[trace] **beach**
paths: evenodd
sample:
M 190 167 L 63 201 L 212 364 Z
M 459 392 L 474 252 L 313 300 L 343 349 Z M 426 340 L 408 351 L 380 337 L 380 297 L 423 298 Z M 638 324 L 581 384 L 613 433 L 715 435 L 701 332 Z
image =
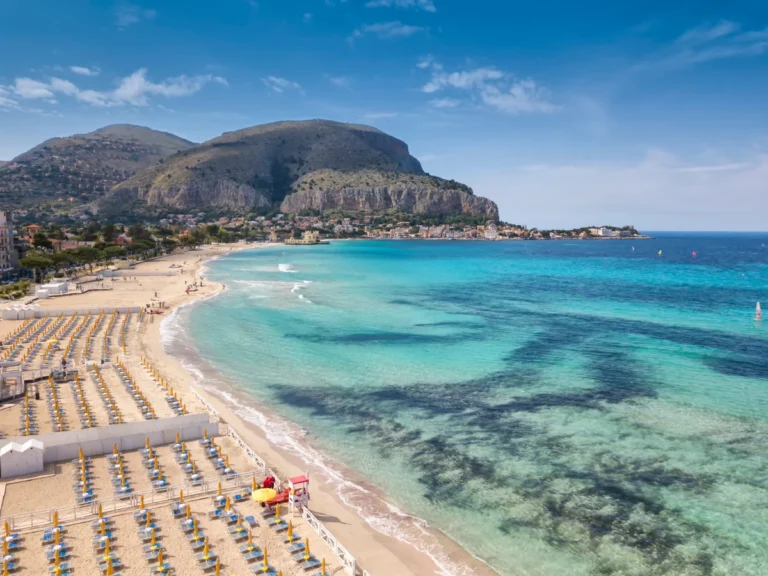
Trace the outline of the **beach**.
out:
M 177 308 L 187 305 L 205 305 L 205 300 L 221 293 L 226 286 L 204 279 L 206 261 L 244 249 L 259 249 L 259 245 L 215 246 L 179 253 L 136 265 L 134 275 L 128 270 L 123 271 L 121 277 L 103 279 L 112 289 L 37 301 L 40 308 L 52 310 L 83 307 L 140 306 L 163 304 L 161 315 L 149 315 L 140 330 L 140 337 L 136 343 L 141 349 L 121 358 L 125 366 L 133 375 L 142 372 L 140 358 L 144 357 L 159 370 L 181 396 L 190 412 L 199 412 L 205 409 L 194 393 L 199 394 L 243 439 L 282 478 L 308 473 L 311 480 L 311 500 L 309 509 L 357 560 L 358 564 L 372 575 L 381 574 L 416 575 L 436 573 L 453 574 L 437 565 L 446 561 L 452 566 L 464 566 L 462 574 L 495 574 L 487 566 L 464 551 L 460 546 L 423 523 L 392 507 L 383 509 L 378 516 L 386 515 L 390 520 L 387 525 L 372 527 L 357 511 L 372 506 L 381 506 L 383 494 L 333 460 L 333 454 L 324 455 L 321 461 L 309 463 L 301 459 L 298 454 L 276 446 L 268 438 L 270 432 L 245 419 L 249 413 L 244 407 L 254 408 L 256 414 L 269 414 L 249 397 L 233 388 L 223 395 L 211 392 L 178 358 L 167 355 L 162 339 L 168 335 L 161 329 Z M 389 534 L 397 535 L 402 528 L 424 532 L 421 539 L 431 543 L 429 549 L 420 551 Z M 7 502 L 27 498 L 21 484 L 16 484 L 5 496 Z M 10 332 L 18 323 L 3 321 L 0 325 L 0 335 Z M 160 417 L 166 416 L 160 399 L 150 395 Z M 95 418 L 104 424 L 107 416 L 94 405 Z M 244 457 L 238 457 L 238 469 L 249 467 Z M 187 293 L 184 288 L 196 280 L 197 290 Z M 3 514 L 17 512 L 8 504 L 4 503 Z M 113 355 L 121 357 L 120 350 L 115 348 Z M 339 564 L 330 558 L 333 567 Z

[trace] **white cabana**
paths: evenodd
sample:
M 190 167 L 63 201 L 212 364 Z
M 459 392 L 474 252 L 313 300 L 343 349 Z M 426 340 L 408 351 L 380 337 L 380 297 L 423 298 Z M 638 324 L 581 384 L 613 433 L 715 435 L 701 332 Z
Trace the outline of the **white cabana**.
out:
M 37 440 L 31 439 L 23 443 L 11 442 L 0 448 L 0 478 L 7 478 L 42 472 L 44 467 L 43 460 L 44 444 Z

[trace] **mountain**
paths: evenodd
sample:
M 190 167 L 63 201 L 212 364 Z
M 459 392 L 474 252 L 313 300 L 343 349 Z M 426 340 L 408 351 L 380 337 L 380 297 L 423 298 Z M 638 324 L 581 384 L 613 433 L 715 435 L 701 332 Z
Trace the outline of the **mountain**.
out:
M 244 213 L 262 208 L 278 207 L 287 212 L 340 209 L 374 212 L 393 209 L 438 214 L 461 213 L 498 218 L 498 211 L 494 202 L 473 196 L 471 188 L 465 185 L 426 174 L 417 159 L 410 155 L 407 144 L 373 127 L 322 120 L 268 123 L 232 132 L 174 154 L 118 185 L 98 203 L 100 210 L 107 215 L 121 213 L 128 209 L 140 211 L 153 207 L 177 210 L 212 209 Z
M 93 201 L 101 197 L 114 186 L 171 154 L 190 148 L 195 144 L 171 134 L 133 125 L 111 125 L 89 133 L 50 139 L 15 158 L 4 165 L 0 162 L 0 206 L 27 207 L 40 207 L 48 205 L 56 209 L 65 209 Z

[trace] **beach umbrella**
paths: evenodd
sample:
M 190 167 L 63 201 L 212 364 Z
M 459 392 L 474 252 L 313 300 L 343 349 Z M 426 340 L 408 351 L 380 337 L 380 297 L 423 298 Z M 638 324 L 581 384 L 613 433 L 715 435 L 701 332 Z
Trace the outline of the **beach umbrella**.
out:
M 320 576 L 327 576 L 326 567 L 326 562 L 325 558 L 322 558 L 321 565 L 321 569 Z
M 153 528 L 151 532 L 151 545 L 153 548 L 156 544 L 156 532 L 154 528 Z
M 3 562 L 3 576 L 9 576 L 10 574 L 7 562 L 5 559 Z
M 107 563 L 106 576 L 113 576 L 114 572 L 113 566 L 111 561 L 107 560 Z
M 103 523 L 101 525 L 101 536 L 104 537 L 106 536 L 106 525 L 107 524 Z M 57 534 L 58 536 L 58 531 Z
M 225 502 L 225 510 L 229 512 L 231 509 L 231 505 L 229 497 L 226 497 Z
M 267 571 L 269 566 L 268 561 L 268 551 L 266 547 L 264 549 L 263 568 L 264 571 Z
M 217 556 L 215 567 L 215 576 L 220 576 L 220 561 L 218 557 Z
M 193 519 L 193 534 L 195 538 L 198 536 L 198 529 L 197 520 L 195 519 Z
M 158 550 L 158 566 L 160 566 L 160 568 L 163 564 L 163 552 L 162 548 Z
M 108 561 L 111 549 L 110 542 L 108 538 L 105 542 L 105 551 L 104 553 L 105 557 L 105 561 Z
M 252 531 L 250 530 L 248 531 L 248 535 L 247 546 L 248 544 L 249 549 L 251 549 L 253 545 L 252 538 Z
M 187 519 L 191 518 L 191 506 L 188 504 L 186 507 L 186 517 Z
M 251 485 L 252 491 L 256 491 L 258 487 L 257 483 L 256 482 L 255 475 L 253 478 L 252 476 L 252 481 Z
M 222 483 L 220 482 L 218 482 L 217 489 L 217 495 L 222 495 Z
M 117 445 L 115 442 L 113 445 L 113 454 L 117 455 L 118 453 Z
M 179 499 L 179 503 L 182 504 L 184 503 L 184 495 L 183 490 L 180 490 Z
M 140 497 L 140 506 L 139 504 L 140 509 L 144 509 L 144 497 L 142 494 Z
M 103 504 L 99 503 L 98 512 L 98 518 L 103 518 L 103 512 L 102 505 Z
M 227 468 L 231 467 L 229 465 L 229 459 L 228 454 L 225 458 L 225 467 Z
M 305 560 L 309 560 L 311 555 L 310 550 L 309 538 L 306 538 L 305 543 L 305 551 L 304 558 Z
M 176 442 L 177 444 L 180 443 L 180 435 L 177 431 L 176 436 Z
M 151 519 L 151 512 L 148 510 L 147 509 L 146 516 L 146 527 L 150 527 L 152 522 Z
M 204 439 L 207 439 L 208 437 L 208 433 L 207 429 L 204 429 Z
M 3 539 L 3 555 L 6 556 L 8 555 L 9 547 L 7 539 Z
M 55 511 L 53 513 L 53 523 L 54 527 L 57 526 L 58 526 L 58 513 L 59 512 Z
M 208 537 L 206 537 L 204 543 L 203 553 L 203 557 L 206 558 L 208 557 L 210 551 L 209 546 Z
M 278 523 L 280 520 L 280 508 L 279 504 L 276 504 L 275 507 L 275 519 Z
M 277 492 L 271 488 L 264 488 L 253 491 L 252 495 L 252 499 L 257 502 L 265 502 L 269 501 L 273 499 L 277 496 Z
M 5 521 L 4 525 L 5 535 L 6 537 L 10 536 L 10 529 L 8 521 Z
M 150 448 L 150 440 L 147 436 L 145 443 L 146 450 Z
M 292 521 L 289 521 L 288 527 L 287 536 L 286 538 L 288 542 L 292 542 L 295 538 L 293 531 Z

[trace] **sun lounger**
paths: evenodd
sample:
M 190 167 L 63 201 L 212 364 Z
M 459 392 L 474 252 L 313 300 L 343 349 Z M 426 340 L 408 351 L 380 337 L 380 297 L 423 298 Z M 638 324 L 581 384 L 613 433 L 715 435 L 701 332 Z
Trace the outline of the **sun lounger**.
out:
M 278 572 L 273 567 L 269 566 L 266 570 L 260 565 L 259 566 L 255 566 L 250 569 L 253 574 L 257 574 L 265 576 L 277 576 Z
M 288 525 L 286 521 L 282 518 L 278 519 L 274 518 L 267 519 L 267 523 L 274 531 L 279 533 L 288 529 Z
M 59 564 L 58 569 L 54 566 L 49 566 L 49 574 L 52 576 L 69 576 L 73 573 L 72 568 L 68 563 L 64 562 Z M 13 571 L 10 567 L 8 571 Z
M 146 521 L 146 517 L 147 509 L 142 509 L 137 512 L 133 514 L 133 518 L 138 522 L 142 522 Z
M 229 514 L 224 510 L 223 506 L 222 508 L 217 509 L 208 513 L 208 518 L 211 519 L 220 519 L 225 517 Z
M 169 562 L 164 562 L 162 565 L 158 565 L 152 568 L 149 572 L 150 576 L 166 576 L 175 574 L 175 570 L 171 566 Z
M 305 548 L 305 543 L 302 541 L 293 544 L 288 547 L 288 552 L 293 555 L 300 553 L 304 553 L 303 552 Z
M 198 542 L 204 542 L 205 536 L 205 535 L 204 531 L 200 530 L 198 530 L 198 535 L 196 536 L 192 533 L 190 533 L 187 537 L 188 542 L 193 545 L 194 545 Z
M 117 558 L 112 558 L 111 563 L 113 570 L 118 569 L 123 567 L 121 561 Z M 108 564 L 104 562 L 99 564 L 99 568 L 101 572 L 106 573 Z
M 310 556 L 310 558 L 299 562 L 299 566 L 305 571 L 320 567 L 322 562 L 313 556 Z
M 239 546 L 239 550 L 243 555 L 246 561 L 252 561 L 259 560 L 263 558 L 263 552 L 259 547 L 254 544 L 251 545 L 246 544 Z
M 207 555 L 201 552 L 196 554 L 195 556 L 198 562 L 203 569 L 206 569 L 209 564 L 215 565 L 216 559 L 217 557 L 214 551 L 210 551 Z
M 283 538 L 283 543 L 288 544 L 292 544 L 300 541 L 301 537 L 294 531 L 290 536 L 287 533 Z M 302 548 L 303 550 L 303 546 L 302 544 Z
M 258 523 L 255 517 L 251 515 L 245 517 L 244 521 L 252 528 L 258 526 Z
M 46 553 L 46 558 L 49 562 L 53 562 L 57 554 L 60 559 L 68 558 L 68 550 L 64 549 L 59 550 Z

